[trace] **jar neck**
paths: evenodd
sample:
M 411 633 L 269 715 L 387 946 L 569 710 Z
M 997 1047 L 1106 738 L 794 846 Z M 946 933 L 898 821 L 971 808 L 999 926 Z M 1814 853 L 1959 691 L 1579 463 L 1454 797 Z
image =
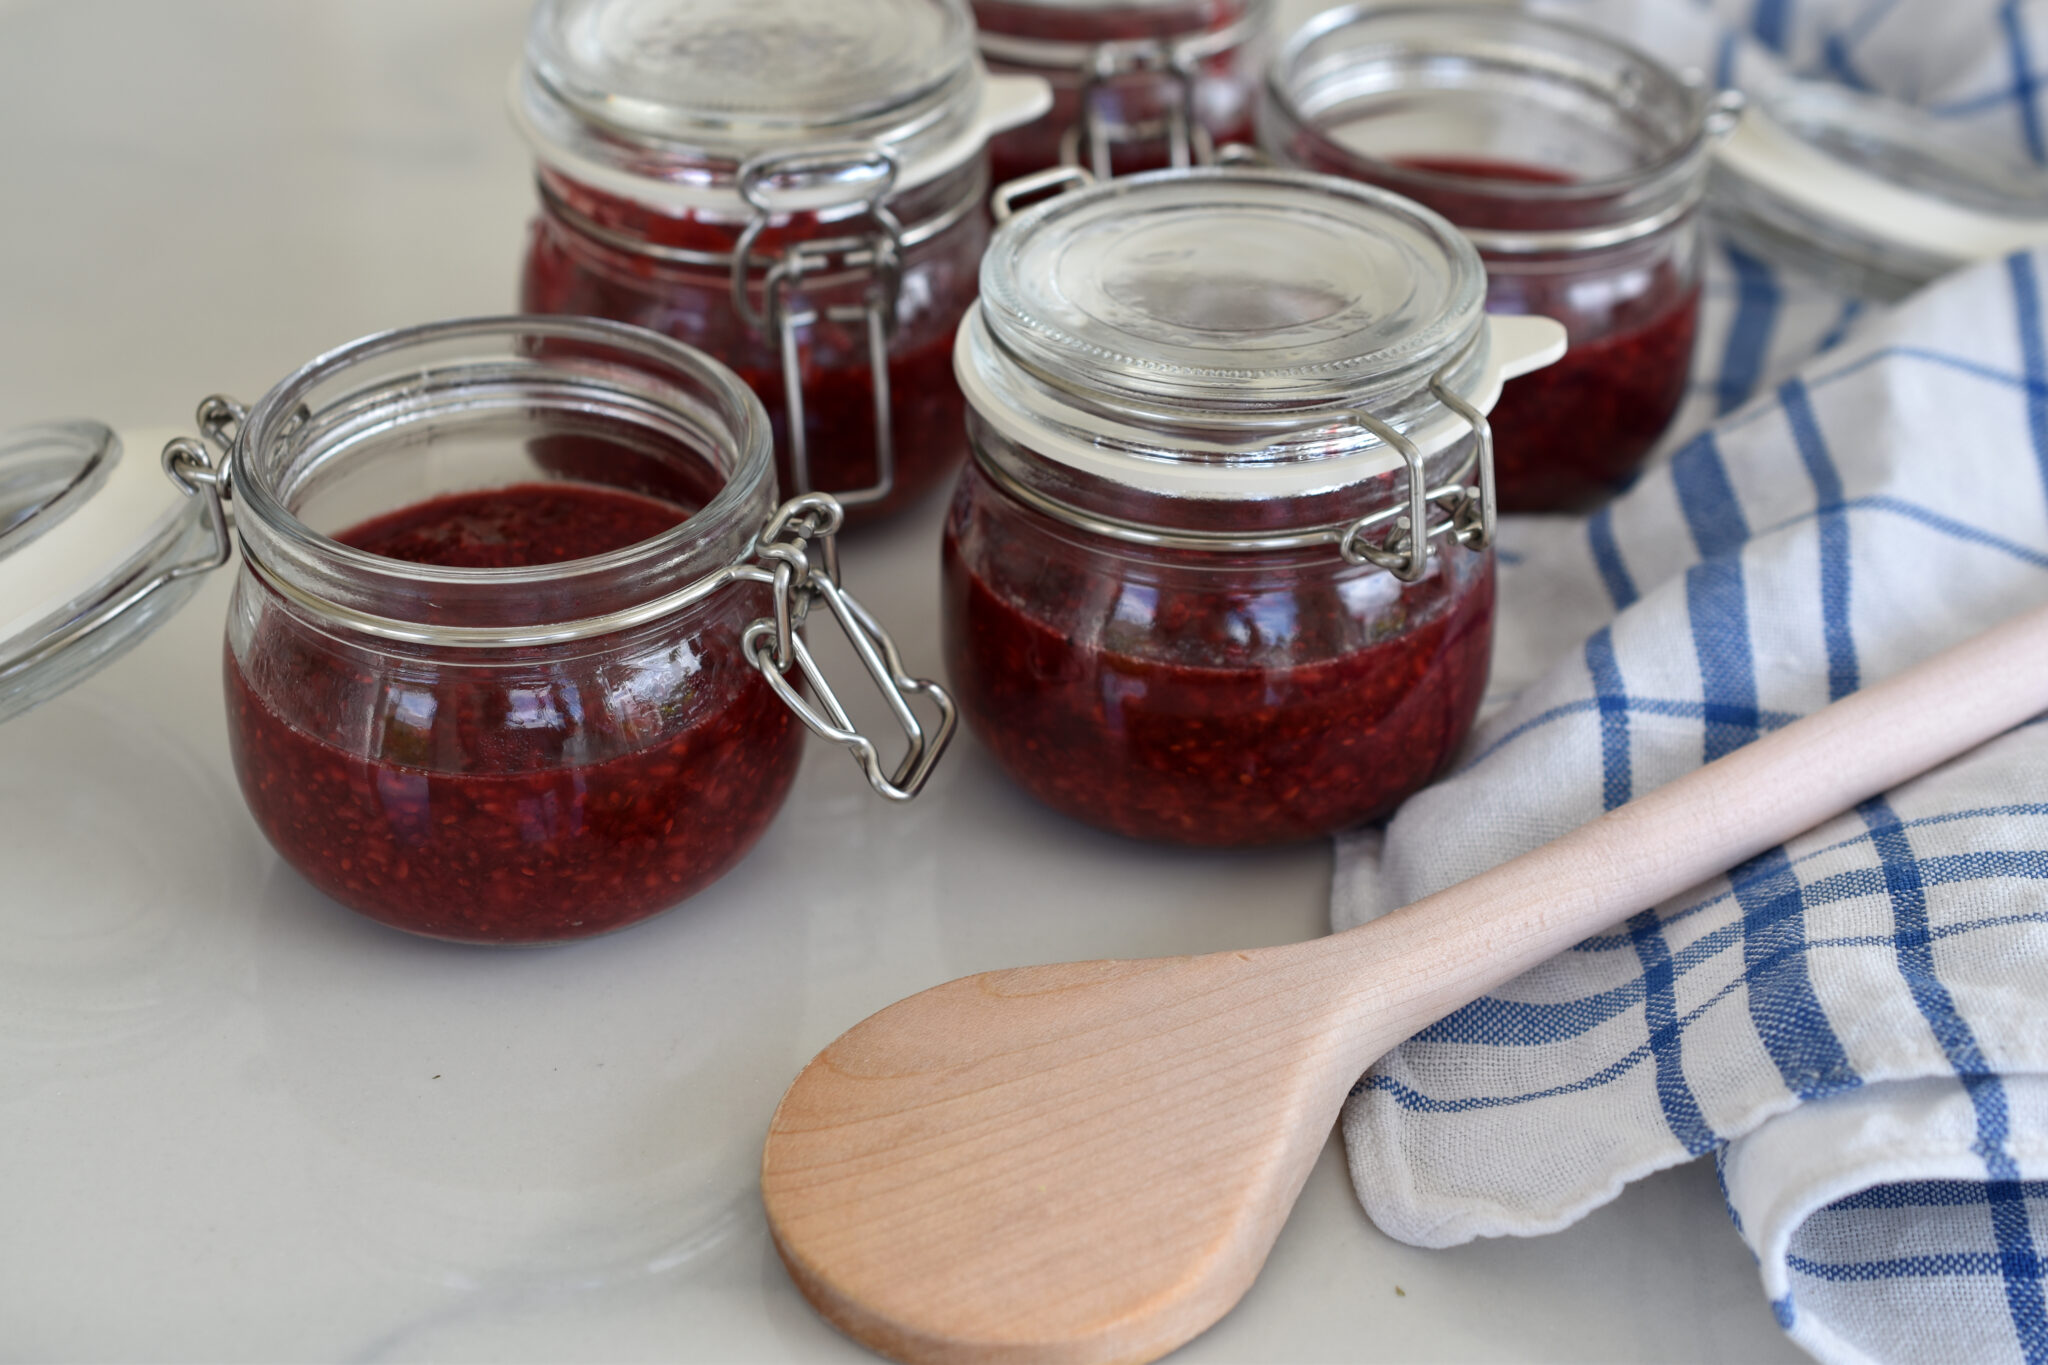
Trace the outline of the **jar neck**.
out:
M 721 576 L 746 557 L 773 507 L 775 489 L 765 411 L 734 375 L 687 348 L 639 329 L 587 319 L 506 318 L 439 324 L 373 337 L 315 361 L 274 389 L 242 420 L 232 442 L 231 479 L 239 534 L 248 569 L 312 620 L 342 629 L 427 644 L 490 646 L 585 638 L 659 618 L 712 594 Z M 691 511 L 670 531 L 606 554 L 561 563 L 504 569 L 452 568 L 394 560 L 353 548 L 314 529 L 310 521 L 361 520 L 440 495 L 554 478 L 660 496 Z

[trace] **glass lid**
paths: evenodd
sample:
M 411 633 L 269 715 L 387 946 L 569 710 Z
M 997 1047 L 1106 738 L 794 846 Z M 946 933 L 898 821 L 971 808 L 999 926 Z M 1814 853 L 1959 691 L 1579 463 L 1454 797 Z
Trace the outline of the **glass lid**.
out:
M 1977 137 L 1903 102 L 1834 85 L 1792 81 L 1753 100 L 1717 160 L 1714 209 L 1740 238 L 1863 293 L 1896 296 L 1961 265 L 2048 242 L 2048 171 L 1997 153 Z
M 196 566 L 215 560 L 215 537 L 198 500 L 181 497 L 154 455 L 171 433 L 125 441 L 98 423 L 80 421 L 27 427 L 0 434 L 0 722 L 10 718 L 80 681 L 127 650 L 182 604 L 200 580 Z
M 1445 220 L 1413 203 L 1354 182 L 1294 172 L 1217 168 L 1129 177 L 1064 195 L 1016 216 L 998 234 L 982 264 L 982 316 L 995 342 L 1027 369 L 1056 387 L 1105 399 L 1201 412 L 1310 408 L 1412 391 L 1476 330 L 1482 315 L 1484 273 L 1474 249 Z
M 965 0 L 539 0 L 532 14 L 515 108 L 538 144 L 558 146 L 614 168 L 661 175 L 660 152 L 736 163 L 761 153 L 852 141 L 877 143 L 905 162 L 958 140 L 974 125 L 983 84 Z

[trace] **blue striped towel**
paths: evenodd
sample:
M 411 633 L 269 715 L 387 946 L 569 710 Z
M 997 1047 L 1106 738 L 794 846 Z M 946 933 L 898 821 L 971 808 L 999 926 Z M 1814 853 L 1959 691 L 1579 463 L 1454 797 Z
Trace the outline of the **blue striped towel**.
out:
M 1779 1321 L 1823 1361 L 2048 1360 L 2048 723 L 2037 722 L 1584 943 L 1403 1044 L 1359 1083 L 1342 1119 L 1355 1184 L 1369 1214 L 1388 1234 L 1425 1247 L 1563 1228 L 1647 1173 L 1711 1153 Z M 1862 308 L 1717 244 L 1694 392 L 1658 467 L 1594 517 L 1509 519 L 1503 526 L 1501 619 L 1490 709 L 1455 773 L 1409 802 L 1387 828 L 1341 841 L 1332 922 L 1340 930 L 1498 864 L 1755 737 L 2048 598 L 2048 252 L 1953 275 L 1894 308 Z M 2005 118 L 2015 146 L 2031 151 L 2034 92 L 2024 40 L 2032 8 L 1978 5 L 1996 62 L 1953 63 L 1959 81 L 2002 68 L 2005 98 L 1954 99 L 1957 118 Z M 1827 7 L 1836 16 L 1877 13 L 1846 37 L 1781 0 L 1741 1 L 1751 33 L 1804 33 L 1805 62 L 1874 83 L 1853 33 L 1883 39 L 1895 15 L 1929 12 L 1919 0 Z

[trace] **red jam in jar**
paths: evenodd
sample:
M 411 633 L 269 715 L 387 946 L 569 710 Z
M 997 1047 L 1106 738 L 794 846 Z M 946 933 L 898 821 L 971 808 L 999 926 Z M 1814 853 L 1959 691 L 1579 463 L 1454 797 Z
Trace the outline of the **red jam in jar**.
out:
M 1099 178 L 1208 162 L 1217 146 L 1252 141 L 1254 96 L 1271 0 L 972 0 L 983 54 L 993 71 L 1043 74 L 1053 83 L 1053 110 L 1033 123 L 998 135 L 992 145 L 994 178 L 997 185 L 1061 163 L 1088 166 Z
M 1011 504 L 972 468 L 963 477 L 944 542 L 946 669 L 977 733 L 1012 779 L 1043 803 L 1105 830 L 1138 838 L 1208 846 L 1263 845 L 1307 839 L 1389 814 L 1402 797 L 1428 783 L 1455 752 L 1482 700 L 1490 657 L 1494 597 L 1491 559 L 1463 552 L 1437 562 L 1424 582 L 1403 586 L 1376 568 L 1336 574 L 1316 557 L 1217 555 L 1191 551 L 1102 550 L 1051 519 Z
M 362 675 L 367 662 L 277 615 L 226 663 L 231 743 L 244 795 L 262 830 L 287 861 L 326 894 L 380 921 L 433 937 L 500 943 L 542 942 L 594 934 L 632 923 L 698 892 L 728 870 L 756 841 L 786 797 L 801 756 L 802 727 L 740 652 L 737 640 L 694 640 L 687 665 L 670 643 L 661 664 L 638 658 L 637 687 L 656 677 L 682 713 L 663 716 L 654 735 L 634 733 L 649 717 L 606 696 L 602 669 L 535 650 L 494 653 L 488 666 L 380 668 L 374 683 Z M 568 484 L 533 484 L 435 499 L 367 522 L 335 537 L 342 544 L 396 560 L 461 568 L 507 569 L 559 563 L 628 548 L 683 522 L 684 509 L 621 491 Z M 364 704 L 381 714 L 373 752 L 359 742 Z M 263 696 L 295 698 L 287 721 Z M 613 649 L 604 668 L 630 653 Z
M 535 7 L 514 108 L 539 163 L 540 204 L 520 285 L 526 311 L 606 317 L 648 327 L 711 353 L 740 373 L 769 409 L 784 492 L 831 491 L 856 519 L 894 512 L 947 480 L 964 456 L 962 403 L 948 364 L 953 335 L 974 294 L 976 266 L 986 241 L 987 132 L 1038 107 L 982 75 L 965 10 L 947 0 L 544 0 Z
M 1440 217 L 1369 188 L 1296 173 L 1220 169 L 1145 175 L 1067 194 L 1016 216 L 999 230 L 984 265 L 982 303 L 963 329 L 957 362 L 969 402 L 974 459 L 957 489 L 943 544 L 943 632 L 948 671 L 968 723 L 1013 780 L 1047 805 L 1117 834 L 1210 847 L 1311 839 L 1388 813 L 1453 758 L 1483 698 L 1495 610 L 1481 435 L 1441 394 L 1489 406 L 1510 357 L 1483 315 L 1483 271 L 1471 247 Z M 1402 531 L 1412 489 L 1424 495 L 1421 544 Z
M 1565 511 L 1594 506 L 1630 482 L 1669 425 L 1688 383 L 1701 299 L 1697 215 L 1717 115 L 1703 95 L 1648 56 L 1593 32 L 1496 7 L 1434 6 L 1361 11 L 1341 22 L 1312 25 L 1290 42 L 1273 71 L 1260 141 L 1277 161 L 1382 185 L 1437 210 L 1471 236 L 1487 266 L 1489 311 L 1553 317 L 1567 328 L 1570 350 L 1558 364 L 1509 383 L 1493 415 L 1500 506 L 1507 511 Z
M 768 423 L 758 401 L 732 373 L 664 337 L 603 321 L 529 317 L 442 324 L 366 339 L 307 366 L 240 419 L 232 474 L 244 555 L 230 612 L 225 670 L 231 750 L 250 812 L 280 854 L 315 887 L 367 917 L 422 935 L 476 943 L 525 944 L 580 938 L 629 925 L 687 899 L 730 869 L 761 836 L 790 792 L 810 724 L 775 640 L 775 574 L 756 551 L 777 544 L 813 566 L 793 579 L 792 593 L 815 594 L 838 509 L 821 494 L 776 508 Z

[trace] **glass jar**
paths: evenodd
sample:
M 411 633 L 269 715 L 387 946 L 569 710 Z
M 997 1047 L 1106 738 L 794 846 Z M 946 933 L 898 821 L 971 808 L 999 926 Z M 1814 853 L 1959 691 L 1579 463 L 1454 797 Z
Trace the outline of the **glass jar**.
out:
M 1476 244 L 1487 267 L 1490 311 L 1550 316 L 1566 326 L 1571 349 L 1558 364 L 1509 386 L 1495 415 L 1505 432 L 1497 451 L 1500 506 L 1511 511 L 1572 511 L 1599 502 L 1629 482 L 1673 418 L 1688 383 L 1701 297 L 1698 215 L 1714 143 L 1734 113 L 1650 57 L 1607 36 L 1508 7 L 1435 5 L 1379 9 L 1356 6 L 1322 13 L 1288 41 L 1271 70 L 1260 130 L 1261 148 L 1278 162 L 1362 179 L 1426 204 L 1454 222 Z
M 949 675 L 967 721 L 1009 775 L 1045 804 L 1117 834 L 1196 845 L 1251 845 L 1306 839 L 1383 815 L 1436 774 L 1459 746 L 1483 697 L 1494 608 L 1488 409 L 1506 375 L 1546 362 L 1562 350 L 1562 329 L 1544 319 L 1486 319 L 1483 269 L 1471 247 L 1438 215 L 1354 182 L 1294 172 L 1218 168 L 1142 175 L 1070 192 L 1007 220 L 982 267 L 982 302 L 962 328 L 956 363 L 969 401 L 973 459 L 960 482 L 944 536 L 943 639 Z
M 594 319 L 510 318 L 441 323 L 370 337 L 310 362 L 249 409 L 217 397 L 200 407 L 201 438 L 170 441 L 163 466 L 191 504 L 159 514 L 148 560 L 120 568 L 0 646 L 0 695 L 27 705 L 77 677 L 85 661 L 230 555 L 225 499 L 232 499 L 242 555 L 231 601 L 223 666 L 233 761 L 251 814 L 282 857 L 325 894 L 377 921 L 436 938 L 495 944 L 554 942 L 618 929 L 674 905 L 715 881 L 752 847 L 790 791 L 808 728 L 850 747 L 879 792 L 906 800 L 922 785 L 952 731 L 952 706 L 942 688 L 900 675 L 885 635 L 836 583 L 837 504 L 816 493 L 777 506 L 767 420 L 758 398 L 718 363 L 654 333 Z M 797 627 L 820 604 L 843 626 L 906 730 L 905 756 L 891 771 L 850 724 Z M 82 522 L 56 525 L 43 540 L 105 555 L 98 497 Z M 148 491 L 150 465 L 123 460 L 122 496 Z M 929 692 L 940 723 L 927 735 L 904 698 Z M 0 574 L 51 572 L 6 556 Z
M 981 51 L 993 71 L 1042 74 L 1052 83 L 1053 105 L 1046 117 L 999 135 L 993 143 L 994 178 L 999 184 L 1060 164 L 1086 166 L 1098 177 L 1211 162 L 1218 146 L 1252 141 L 1254 98 L 1272 0 L 973 0 Z
M 976 266 L 986 241 L 987 141 L 991 132 L 1036 115 L 1051 97 L 1040 79 L 985 77 L 962 0 L 539 0 L 513 91 L 514 116 L 536 155 L 540 201 L 520 288 L 526 311 L 601 316 L 645 326 L 707 351 L 740 372 L 769 409 L 784 492 L 830 491 L 857 517 L 893 512 L 949 477 L 965 450 L 961 402 L 948 362 L 954 329 L 974 295 Z

